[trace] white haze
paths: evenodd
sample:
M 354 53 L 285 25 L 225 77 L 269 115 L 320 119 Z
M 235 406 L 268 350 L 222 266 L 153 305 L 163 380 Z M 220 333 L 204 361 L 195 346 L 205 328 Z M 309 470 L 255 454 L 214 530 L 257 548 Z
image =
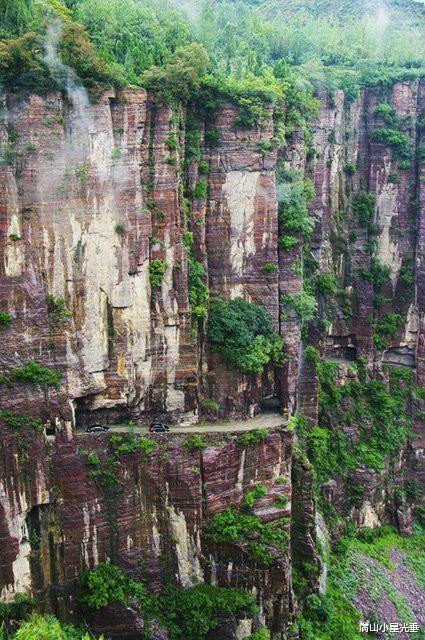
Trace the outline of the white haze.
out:
M 87 92 L 79 81 L 74 71 L 68 65 L 64 64 L 59 55 L 58 50 L 59 41 L 63 30 L 63 23 L 57 19 L 47 30 L 45 42 L 45 53 L 44 60 L 48 67 L 53 78 L 59 82 L 59 85 L 65 88 L 68 97 L 78 117 L 82 119 L 86 119 L 87 110 L 90 105 Z

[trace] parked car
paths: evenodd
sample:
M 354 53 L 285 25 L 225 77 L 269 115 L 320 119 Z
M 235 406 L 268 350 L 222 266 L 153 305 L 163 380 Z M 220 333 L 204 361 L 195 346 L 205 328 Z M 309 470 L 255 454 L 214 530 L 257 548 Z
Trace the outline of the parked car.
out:
M 169 426 L 163 423 L 152 423 L 150 426 L 149 431 L 152 433 L 166 433 L 170 431 L 170 430 Z
M 105 432 L 109 431 L 109 427 L 105 425 L 97 424 L 95 424 L 88 427 L 87 426 L 86 432 L 90 433 Z

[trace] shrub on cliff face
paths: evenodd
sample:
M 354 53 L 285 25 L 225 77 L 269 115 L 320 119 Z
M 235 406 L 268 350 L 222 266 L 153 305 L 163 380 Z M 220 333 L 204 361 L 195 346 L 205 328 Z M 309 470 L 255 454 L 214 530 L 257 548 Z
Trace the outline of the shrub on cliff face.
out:
M 242 514 L 229 507 L 225 512 L 215 514 L 207 528 L 206 533 L 215 543 L 228 542 L 236 544 L 241 543 L 247 546 L 248 554 L 257 562 L 262 565 L 266 566 L 271 564 L 273 560 L 273 556 L 268 547 L 276 547 L 280 552 L 284 552 L 288 539 L 288 534 L 282 529 L 283 521 L 267 522 L 263 522 L 258 516 L 252 515 Z
M 154 288 L 159 288 L 161 287 L 164 275 L 168 267 L 167 263 L 161 259 L 155 259 L 150 262 L 149 267 L 149 272 L 151 287 Z
M 46 389 L 50 387 L 59 388 L 63 374 L 59 372 L 56 372 L 49 368 L 41 366 L 38 362 L 32 359 L 23 368 L 17 368 L 12 370 L 10 376 L 13 380 L 27 383 L 38 384 Z
M 317 316 L 318 310 L 318 303 L 314 296 L 306 289 L 302 289 L 301 291 L 295 294 L 286 294 L 282 300 L 284 306 L 288 309 L 292 309 L 297 315 L 302 322 L 307 322 L 312 320 Z
M 11 315 L 6 312 L 0 311 L 0 328 L 7 327 L 11 324 L 12 320 L 13 319 Z
M 85 603 L 91 608 L 96 609 L 104 608 L 115 602 L 124 604 L 127 600 L 128 596 L 128 582 L 125 575 L 121 569 L 115 565 L 110 563 L 100 563 L 96 568 L 83 575 L 80 581 L 79 585 L 81 592 L 80 600 Z
M 399 127 L 400 123 L 400 119 L 395 109 L 388 103 L 381 103 L 376 106 L 374 112 L 374 116 L 381 117 L 386 125 L 395 129 Z
M 18 415 L 6 410 L 0 410 L 0 420 L 7 426 L 13 429 L 19 429 L 26 426 L 31 426 L 37 431 L 42 431 L 42 423 L 40 419 L 27 416 Z
M 243 640 L 270 640 L 270 632 L 266 629 L 265 628 L 257 631 L 252 634 L 248 637 Z
M 218 627 L 219 620 L 226 616 L 251 617 L 255 614 L 256 610 L 251 594 L 232 588 L 222 588 L 206 584 L 202 584 L 188 589 L 182 589 L 171 586 L 164 589 L 159 598 L 161 617 L 165 625 L 169 630 L 170 640 L 205 640 L 209 633 Z
M 336 294 L 338 288 L 336 279 L 333 274 L 329 274 L 323 273 L 315 276 L 314 281 L 315 288 L 318 294 L 325 296 L 331 296 Z
M 201 450 L 205 449 L 208 445 L 207 441 L 201 436 L 198 434 L 192 434 L 192 435 L 188 437 L 183 441 L 183 445 L 189 449 L 196 449 Z
M 211 345 L 224 359 L 231 368 L 238 368 L 244 373 L 253 374 L 262 372 L 265 366 L 271 363 L 278 366 L 282 363 L 282 356 L 283 342 L 273 331 L 271 316 L 264 308 L 239 298 L 228 302 L 220 299 L 215 300 L 211 305 L 208 326 L 208 338 Z
M 54 616 L 48 615 L 44 616 L 34 615 L 31 619 L 24 623 L 16 633 L 16 640 L 91 640 L 92 636 L 85 632 L 69 625 L 62 625 Z M 97 639 L 103 640 L 103 635 Z
M 46 392 L 49 387 L 59 388 L 63 375 L 61 372 L 57 372 L 47 367 L 43 367 L 36 360 L 32 359 L 23 367 L 13 369 L 7 374 L 0 374 L 0 383 L 7 384 L 11 386 L 16 382 L 20 382 L 30 384 L 39 384 Z
M 205 282 L 205 270 L 202 264 L 194 258 L 192 254 L 193 242 L 193 232 L 185 232 L 183 241 L 188 257 L 189 276 L 188 281 L 189 288 L 188 293 L 189 300 L 192 310 L 192 315 L 195 325 L 198 320 L 206 318 L 208 309 L 209 290 Z
M 350 473 L 362 465 L 378 472 L 382 470 L 387 459 L 397 455 L 403 445 L 411 428 L 410 404 L 413 392 L 411 372 L 402 368 L 395 368 L 391 370 L 389 387 L 377 380 L 367 380 L 362 373 L 363 363 L 357 362 L 357 368 L 361 382 L 355 381 L 341 385 L 336 382 L 339 368 L 336 363 L 314 358 L 315 365 L 320 384 L 319 399 L 319 418 L 321 426 L 308 430 L 305 423 L 298 424 L 298 434 L 312 457 L 318 482 L 323 483 L 338 472 L 344 478 L 349 478 Z M 356 443 L 352 442 L 343 429 L 331 427 L 334 425 L 357 425 L 359 438 Z M 361 425 L 368 424 L 367 430 Z
M 190 194 L 193 199 L 206 199 L 208 194 L 208 182 L 206 179 L 202 179 L 197 182 L 197 183 L 191 190 Z
M 412 157 L 412 149 L 410 141 L 408 137 L 397 130 L 388 128 L 376 128 L 373 132 L 373 140 L 391 147 L 394 157 L 398 159 L 408 159 Z
M 34 609 L 35 605 L 35 601 L 27 595 L 18 593 L 13 602 L 0 602 L 0 630 L 3 625 L 8 626 L 11 620 L 16 620 L 20 621 L 25 620 L 30 616 Z
M 280 236 L 278 242 L 280 247 L 285 250 L 289 250 L 291 249 L 295 246 L 299 244 L 299 239 L 293 236 L 289 235 Z
M 370 193 L 364 191 L 360 191 L 353 197 L 352 204 L 353 212 L 356 219 L 363 225 L 368 226 L 372 223 L 376 199 L 374 195 Z
M 391 277 L 391 269 L 376 258 L 372 258 L 369 268 L 365 267 L 361 268 L 358 273 L 363 278 L 372 284 L 373 284 L 374 290 L 377 291 L 383 287 L 391 282 L 390 275 Z
M 376 327 L 376 332 L 373 337 L 374 341 L 374 345 L 377 350 L 384 350 L 387 346 L 386 338 L 389 337 L 395 338 L 399 335 L 399 330 L 403 323 L 403 319 L 401 315 L 397 313 L 392 312 L 384 315 L 384 316 L 378 323 Z
M 267 440 L 269 436 L 269 432 L 264 428 L 258 428 L 247 432 L 237 437 L 237 444 L 244 446 L 254 446 L 259 444 Z
M 63 297 L 59 297 L 55 298 L 54 296 L 48 295 L 48 315 L 52 318 L 60 321 L 72 316 L 72 312 L 66 308 L 65 301 Z
M 244 617 L 255 614 L 256 610 L 251 594 L 238 589 L 216 587 L 205 583 L 186 589 L 177 588 L 171 585 L 165 587 L 160 594 L 150 595 L 142 584 L 126 576 L 120 568 L 108 563 L 102 563 L 79 578 L 80 599 L 92 609 L 101 609 L 115 602 L 126 605 L 131 601 L 136 603 L 148 626 L 151 619 L 156 618 L 169 633 L 170 640 L 204 640 L 210 631 L 216 628 L 224 614 Z
M 277 192 L 279 200 L 279 212 L 278 216 L 280 228 L 287 233 L 292 234 L 297 233 L 302 233 L 307 240 L 310 236 L 314 228 L 315 222 L 314 218 L 309 215 L 308 209 L 309 205 L 315 194 L 312 182 L 308 179 L 301 178 L 296 172 L 278 171 L 278 179 Z

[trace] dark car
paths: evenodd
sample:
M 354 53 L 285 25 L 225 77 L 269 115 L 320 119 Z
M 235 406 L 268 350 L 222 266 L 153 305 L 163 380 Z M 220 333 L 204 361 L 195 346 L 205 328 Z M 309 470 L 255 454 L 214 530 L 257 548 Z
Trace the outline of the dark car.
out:
M 169 426 L 163 423 L 152 423 L 150 426 L 149 431 L 152 433 L 166 433 L 170 431 Z
M 89 426 L 86 430 L 86 432 L 91 433 L 103 432 L 107 432 L 109 429 L 109 427 L 105 425 L 97 424 L 96 424 Z

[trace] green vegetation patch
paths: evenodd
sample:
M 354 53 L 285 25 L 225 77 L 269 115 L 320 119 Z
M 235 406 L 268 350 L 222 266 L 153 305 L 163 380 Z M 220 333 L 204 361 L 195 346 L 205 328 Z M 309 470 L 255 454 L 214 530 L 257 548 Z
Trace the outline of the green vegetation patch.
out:
M 189 300 L 192 310 L 192 315 L 195 323 L 207 317 L 208 312 L 209 290 L 205 282 L 206 277 L 205 270 L 202 264 L 194 258 L 192 253 L 193 249 L 193 233 L 187 231 L 184 235 L 184 244 L 188 258 L 189 276 L 189 290 L 188 294 Z
M 250 511 L 254 505 L 255 505 L 256 501 L 262 498 L 266 495 L 267 491 L 265 485 L 259 484 L 249 491 L 245 493 L 242 503 L 242 507 Z
M 3 328 L 7 327 L 11 324 L 13 319 L 11 315 L 6 312 L 0 311 L 0 329 Z
M 285 235 L 282 237 L 292 237 L 297 233 L 303 234 L 306 239 L 309 239 L 314 228 L 315 223 L 315 219 L 309 215 L 308 209 L 309 205 L 315 194 L 313 184 L 308 178 L 304 178 L 299 172 L 288 171 L 278 167 L 277 176 L 277 192 L 279 203 L 278 216 L 280 232 Z M 291 245 L 292 241 L 285 240 L 281 244 L 282 248 L 286 248 L 285 244 Z
M 374 341 L 374 345 L 377 350 L 384 350 L 387 346 L 387 337 L 398 338 L 400 328 L 403 324 L 403 319 L 401 315 L 397 313 L 391 312 L 385 314 L 383 318 L 376 324 L 376 332 L 373 337 Z
M 269 363 L 279 367 L 283 361 L 283 340 L 273 332 L 271 317 L 267 310 L 257 305 L 247 302 L 240 298 L 229 301 L 217 299 L 211 303 L 208 324 L 208 338 L 213 349 L 219 353 L 231 368 L 236 368 L 247 374 L 261 373 Z
M 159 288 L 161 287 L 164 275 L 169 265 L 164 260 L 160 259 L 155 259 L 150 262 L 149 267 L 149 271 L 150 283 L 152 288 Z
M 302 323 L 305 323 L 310 321 L 317 317 L 319 307 L 318 302 L 315 297 L 311 292 L 307 284 L 303 289 L 297 293 L 291 294 L 285 294 L 282 298 L 282 303 L 285 310 L 283 313 L 285 319 L 288 311 L 294 311 Z
M 314 465 L 318 486 L 339 472 L 347 480 L 351 473 L 361 465 L 379 472 L 383 469 L 387 459 L 397 456 L 412 429 L 412 421 L 410 408 L 414 390 L 411 369 L 391 368 L 389 385 L 377 380 L 366 380 L 361 361 L 356 362 L 360 381 L 354 381 L 341 385 L 337 383 L 338 367 L 336 363 L 319 359 L 317 352 L 312 348 L 305 351 L 305 357 L 314 363 L 320 384 L 319 399 L 319 426 L 312 428 L 307 427 L 307 421 L 300 416 L 297 421 L 298 432 Z M 348 481 L 347 492 L 354 504 L 362 495 L 362 487 L 355 488 Z M 349 438 L 344 427 L 354 428 L 359 435 L 358 440 L 354 441 Z M 338 429 L 331 426 L 338 425 Z
M 18 415 L 6 410 L 0 410 L 0 420 L 7 426 L 13 429 L 19 429 L 28 426 L 33 427 L 36 431 L 40 431 L 42 428 L 42 423 L 40 419 L 27 416 Z
M 201 402 L 201 406 L 204 412 L 212 412 L 217 413 L 221 410 L 221 405 L 217 402 L 212 400 L 206 399 Z
M 270 565 L 274 559 L 272 548 L 284 553 L 288 542 L 288 534 L 281 528 L 287 521 L 279 520 L 269 523 L 265 523 L 256 515 L 240 513 L 229 507 L 225 512 L 216 514 L 206 529 L 206 534 L 216 543 L 225 542 L 245 544 L 249 555 L 255 562 L 265 566 Z
M 256 609 L 251 595 L 237 589 L 223 588 L 202 584 L 184 590 L 168 584 L 159 594 L 149 594 L 143 584 L 125 575 L 119 567 L 109 563 L 102 563 L 94 569 L 84 574 L 79 581 L 79 599 L 93 609 L 102 609 L 110 604 L 116 603 L 127 604 L 136 602 L 139 610 L 148 622 L 154 618 L 160 621 L 161 626 L 167 629 L 171 640 L 204 640 L 210 632 L 218 626 L 220 618 L 226 615 L 233 615 L 243 617 L 255 615 Z
M 8 374 L 2 374 L 0 377 L 0 383 L 12 385 L 16 382 L 21 383 L 34 384 L 38 384 L 46 390 L 51 387 L 58 389 L 59 388 L 63 377 L 63 373 L 55 371 L 38 363 L 35 359 L 31 359 L 24 367 L 12 369 Z
M 64 320 L 64 319 L 72 316 L 72 311 L 68 310 L 66 307 L 65 301 L 63 297 L 56 297 L 49 295 L 48 298 L 48 315 L 52 318 L 59 320 Z
M 412 157 L 412 146 L 408 137 L 396 130 L 388 128 L 376 128 L 373 132 L 373 137 L 374 141 L 379 142 L 391 147 L 394 159 L 406 160 Z
M 70 625 L 62 625 L 54 616 L 48 615 L 42 616 L 38 615 L 34 615 L 19 628 L 15 636 L 16 640 L 90 640 L 94 637 L 86 631 L 82 630 Z M 103 635 L 98 639 L 103 640 Z
M 352 207 L 354 215 L 357 221 L 368 228 L 372 224 L 373 220 L 376 198 L 373 194 L 363 191 L 356 193 L 352 201 Z
M 189 449 L 195 449 L 202 450 L 204 449 L 209 445 L 204 437 L 197 434 L 193 434 L 188 437 L 183 441 L 183 445 Z
M 267 429 L 263 428 L 258 428 L 250 431 L 238 436 L 236 441 L 238 445 L 247 446 L 254 446 L 266 441 L 270 435 Z
M 369 268 L 365 267 L 361 268 L 358 273 L 362 278 L 366 280 L 372 284 L 376 292 L 391 282 L 390 275 L 391 277 L 391 269 L 386 265 L 385 265 L 376 258 L 372 258 Z
M 33 614 L 37 602 L 25 594 L 17 594 L 14 601 L 7 603 L 0 603 L 0 640 L 37 640 L 91 640 L 93 637 L 87 631 L 78 629 L 70 625 L 63 625 L 53 616 L 42 616 Z M 16 630 L 16 635 L 11 629 Z M 102 636 L 99 640 L 104 640 Z
M 0 602 L 0 630 L 4 624 L 7 628 L 11 620 L 17 620 L 21 621 L 29 618 L 35 607 L 35 601 L 26 594 L 16 594 L 14 601 L 6 603 L 4 602 Z
M 131 454 L 140 451 L 144 452 L 148 457 L 152 454 L 154 450 L 158 448 L 158 444 L 153 439 L 142 437 L 137 437 L 131 434 L 115 434 L 111 436 L 110 441 L 115 456 L 119 456 L 123 454 Z
M 329 567 L 328 582 L 326 594 L 313 594 L 305 597 L 303 611 L 298 620 L 302 640 L 332 640 L 340 638 L 351 640 L 360 640 L 359 627 L 360 618 L 367 619 L 379 612 L 382 601 L 386 598 L 393 604 L 402 623 L 407 624 L 415 621 L 412 610 L 402 593 L 395 586 L 391 576 L 395 568 L 391 553 L 395 548 L 401 552 L 403 561 L 413 572 L 423 589 L 425 585 L 425 530 L 416 525 L 413 535 L 407 538 L 402 537 L 391 527 L 363 530 L 359 537 L 349 536 L 342 538 L 333 549 L 328 560 Z M 360 590 L 363 594 L 361 599 L 364 603 L 366 595 L 371 610 L 359 612 L 356 608 L 358 603 L 357 596 Z

